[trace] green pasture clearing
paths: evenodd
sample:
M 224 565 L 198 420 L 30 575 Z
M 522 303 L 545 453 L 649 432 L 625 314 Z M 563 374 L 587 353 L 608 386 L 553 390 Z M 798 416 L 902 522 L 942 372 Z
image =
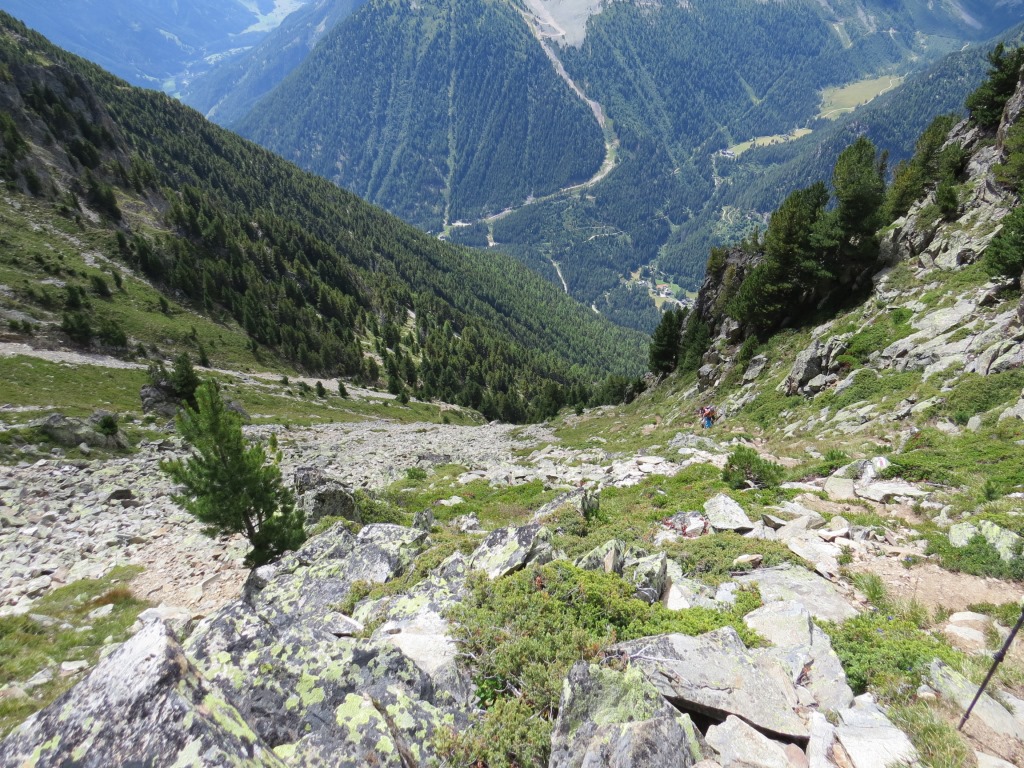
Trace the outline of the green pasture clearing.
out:
M 787 134 L 779 134 L 757 137 L 748 141 L 736 144 L 728 148 L 727 150 L 733 152 L 737 157 L 753 147 L 761 147 L 795 140 L 812 133 L 811 129 L 803 128 L 797 128 Z
M 904 81 L 904 77 L 886 75 L 880 77 L 864 79 L 839 87 L 825 89 L 822 93 L 822 106 L 818 117 L 829 119 L 834 119 L 844 112 L 852 111 L 857 107 L 867 103 L 886 92 L 898 86 Z

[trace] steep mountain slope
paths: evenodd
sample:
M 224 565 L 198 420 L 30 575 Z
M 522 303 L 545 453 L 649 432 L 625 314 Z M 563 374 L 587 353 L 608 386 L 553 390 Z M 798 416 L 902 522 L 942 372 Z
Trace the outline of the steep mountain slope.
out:
M 623 279 L 645 264 L 656 264 L 669 281 L 695 287 L 706 244 L 690 240 L 721 215 L 706 206 L 717 190 L 716 153 L 753 137 L 783 135 L 800 127 L 825 128 L 828 121 L 817 122 L 822 89 L 884 74 L 903 75 L 968 42 L 985 38 L 1022 18 L 1022 4 L 889 2 L 779 3 L 593 4 L 527 5 L 501 0 L 474 14 L 485 21 L 466 27 L 440 3 L 370 3 L 340 25 L 300 70 L 237 125 L 243 133 L 422 226 L 475 246 L 496 243 L 580 299 L 618 320 L 649 329 L 652 315 L 644 292 L 622 290 Z M 604 140 L 611 171 L 597 183 L 571 188 L 597 170 L 602 142 L 584 98 L 607 120 Z M 562 35 L 559 13 L 589 15 L 586 36 Z M 536 76 L 522 73 L 510 88 L 513 49 L 540 67 Z M 459 57 L 434 47 L 456 34 Z M 574 93 L 551 75 L 561 69 L 579 92 Z M 532 103 L 553 104 L 547 117 L 524 106 Z M 406 62 L 422 61 L 414 78 Z M 537 141 L 558 155 L 538 154 Z
M 991 658 L 1020 614 L 1024 580 L 1024 311 L 1019 288 L 1024 259 L 1024 90 L 1024 50 L 996 60 L 996 73 L 968 100 L 973 123 L 934 122 L 887 191 L 871 143 L 861 137 L 834 166 L 835 207 L 821 184 L 793 192 L 774 213 L 766 236 L 714 254 L 691 321 L 705 324 L 704 338 L 683 334 L 683 367 L 626 407 L 580 410 L 528 430 L 425 424 L 260 425 L 249 437 L 274 440 L 308 511 L 325 514 L 301 549 L 244 577 L 230 541 L 184 549 L 195 527 L 172 503 L 156 459 L 184 453 L 174 438 L 150 442 L 114 463 L 37 460 L 0 468 L 1 544 L 0 613 L 11 656 L 0 669 L 5 687 L 0 765 L 71 761 L 88 744 L 90 758 L 106 764 L 169 762 L 191 754 L 198 765 L 486 765 L 492 768 L 559 768 L 590 763 L 661 768 L 780 766 L 994 766 L 1024 762 L 1024 654 L 1014 646 L 989 681 Z M 783 320 L 763 332 L 734 300 L 753 275 L 783 260 L 795 268 Z M 181 597 L 184 607 L 143 612 L 136 594 Z M 862 301 L 819 301 L 830 280 L 853 294 L 863 273 Z M 141 558 L 168 545 L 183 553 L 182 568 Z M 226 562 L 216 578 L 189 576 L 199 557 Z M 723 419 L 701 430 L 693 416 L 714 398 Z M 989 685 L 964 728 L 956 727 L 983 679 Z M 836 255 L 858 256 L 868 268 L 848 275 Z M 102 547 L 80 547 L 84 525 L 102 533 Z M 142 575 L 109 566 L 128 557 L 152 570 Z M 55 589 L 70 573 L 96 576 Z M 771 300 L 782 283 L 754 285 Z M 380 492 L 372 499 L 348 489 L 370 485 Z M 110 503 L 123 500 L 139 507 L 132 516 Z
M 171 4 L 160 0 L 46 0 L 4 0 L 0 8 L 45 34 L 57 44 L 94 62 L 135 84 L 175 92 L 199 72 L 206 70 L 217 61 L 257 43 L 286 16 L 310 0 L 257 0 L 253 2 L 238 0 L 180 0 Z
M 181 89 L 180 98 L 218 123 L 228 127 L 250 112 L 254 105 L 302 63 L 322 37 L 362 4 L 363 0 L 311 0 L 307 4 L 287 17 L 280 26 L 249 50 L 216 63 L 206 72 L 199 73 Z
M 108 234 L 105 256 L 127 265 L 203 313 L 232 316 L 252 338 L 252 344 L 310 371 L 378 378 L 378 359 L 392 388 L 449 399 L 462 398 L 498 417 L 523 418 L 529 409 L 556 407 L 561 399 L 556 381 L 566 384 L 612 372 L 627 373 L 639 363 L 641 336 L 618 331 L 509 259 L 479 256 L 429 238 L 351 195 L 208 123 L 195 112 L 162 95 L 135 89 L 54 47 L 4 15 L 2 43 L 4 122 L 3 173 L 15 188 L 35 195 L 56 213 Z M 63 302 L 29 281 L 20 290 L 25 298 L 54 308 Z M 544 407 L 531 396 L 549 384 L 555 388 Z M 69 289 L 64 305 L 73 318 L 79 309 Z
M 601 130 L 590 110 L 556 74 L 516 7 L 505 0 L 411 2 L 371 1 L 330 33 L 298 71 L 236 126 L 240 133 L 415 223 L 436 230 L 444 224 L 481 215 L 585 179 L 598 170 L 604 155 Z

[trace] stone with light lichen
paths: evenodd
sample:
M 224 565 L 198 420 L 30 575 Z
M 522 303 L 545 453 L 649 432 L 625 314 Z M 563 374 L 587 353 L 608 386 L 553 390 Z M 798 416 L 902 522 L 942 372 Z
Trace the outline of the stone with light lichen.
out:
M 271 750 L 270 746 L 245 722 L 239 712 L 195 669 L 163 622 L 150 623 L 97 666 L 83 682 L 22 724 L 0 745 L 0 766 L 117 765 L 171 765 L 198 768 L 218 766 L 284 768 L 284 764 Z
M 468 569 L 484 571 L 492 581 L 521 569 L 530 563 L 544 564 L 554 559 L 554 551 L 551 542 L 551 534 L 548 529 L 536 523 L 520 527 L 510 527 L 496 530 L 490 533 L 469 558 Z
M 589 768 L 593 766 L 608 768 L 629 768 L 642 765 L 651 768 L 690 768 L 701 758 L 701 749 L 697 733 L 690 719 L 671 707 L 637 667 L 619 671 L 580 661 L 572 669 L 564 682 L 558 717 L 554 730 L 549 768 Z

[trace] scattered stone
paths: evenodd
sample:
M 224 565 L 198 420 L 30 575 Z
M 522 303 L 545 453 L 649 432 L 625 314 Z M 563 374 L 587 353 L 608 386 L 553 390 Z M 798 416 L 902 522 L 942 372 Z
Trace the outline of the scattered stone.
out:
M 70 676 L 89 668 L 91 665 L 88 660 L 76 660 L 74 661 L 66 661 L 60 664 L 60 672 L 62 677 Z
M 759 566 L 763 560 L 763 555 L 759 554 L 744 554 L 735 558 L 732 564 L 733 568 L 747 569 L 748 568 L 755 568 Z
M 667 572 L 667 558 L 664 552 L 656 554 L 627 563 L 625 575 L 636 587 L 636 597 L 650 604 L 654 603 L 660 600 L 665 588 Z
M 602 570 L 607 573 L 622 573 L 625 557 L 626 546 L 624 542 L 617 540 L 611 540 L 597 547 L 590 552 L 578 558 L 575 562 L 576 567 L 586 570 Z

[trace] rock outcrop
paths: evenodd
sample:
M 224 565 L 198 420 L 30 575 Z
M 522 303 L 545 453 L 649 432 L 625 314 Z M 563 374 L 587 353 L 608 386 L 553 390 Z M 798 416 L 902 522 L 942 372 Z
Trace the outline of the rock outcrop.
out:
M 254 732 L 238 710 L 193 665 L 164 624 L 158 621 L 148 625 L 98 665 L 85 680 L 46 709 L 29 719 L 3 742 L 0 767 L 75 765 L 106 766 L 149 765 L 177 765 L 204 768 L 264 766 L 268 768 L 284 768 L 285 764 L 273 752 L 270 745 Z

